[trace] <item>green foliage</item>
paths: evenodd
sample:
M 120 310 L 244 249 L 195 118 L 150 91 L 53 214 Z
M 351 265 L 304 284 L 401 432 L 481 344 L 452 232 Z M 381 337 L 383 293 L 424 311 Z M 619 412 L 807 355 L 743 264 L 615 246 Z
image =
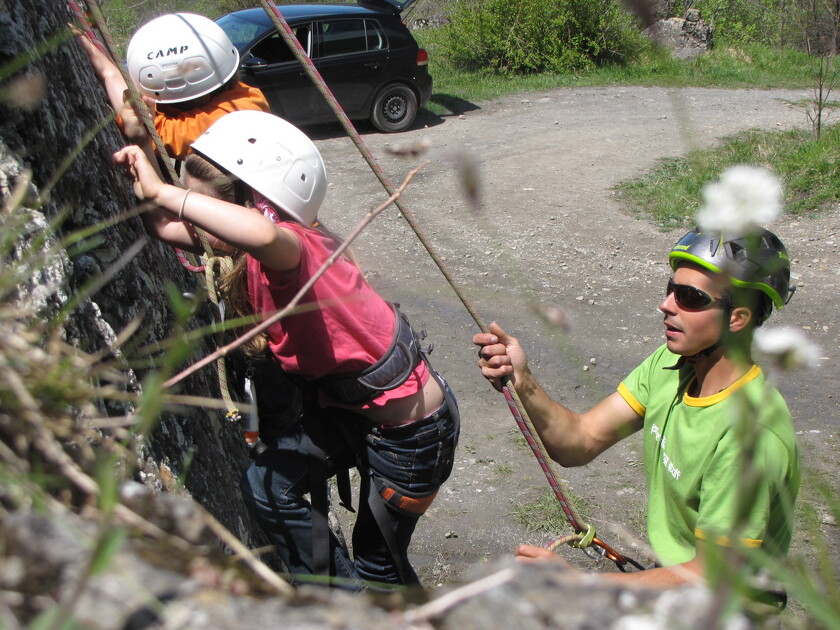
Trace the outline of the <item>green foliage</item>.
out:
M 65 611 L 57 606 L 53 606 L 42 613 L 33 621 L 28 626 L 28 630 L 81 630 L 82 626 L 71 616 L 64 616 Z
M 752 0 L 701 0 L 691 4 L 700 11 L 703 18 L 714 25 L 715 36 L 724 38 L 741 43 L 758 41 L 770 44 L 778 42 L 771 41 L 778 38 L 778 32 L 782 22 L 778 14 L 771 9 L 772 5 L 777 3 L 770 1 L 756 2 Z
M 513 474 L 514 472 L 513 468 L 507 464 L 500 464 L 496 466 L 495 473 L 500 476 L 507 477 Z
M 95 575 L 107 569 L 113 559 L 120 550 L 125 542 L 128 533 L 126 529 L 115 527 L 104 527 L 100 537 L 97 541 L 97 546 L 92 554 L 90 566 L 90 575 Z
M 840 202 L 840 126 L 834 125 L 824 129 L 822 138 L 816 142 L 808 131 L 800 130 L 773 132 L 751 130 L 740 133 L 725 140 L 720 147 L 695 151 L 684 158 L 663 160 L 657 169 L 639 178 L 623 183 L 618 187 L 637 208 L 640 214 L 647 216 L 664 228 L 691 227 L 701 200 L 701 188 L 717 177 L 727 166 L 742 163 L 766 166 L 778 174 L 784 183 L 786 210 L 792 214 L 806 214 L 815 212 L 832 203 Z
M 431 72 L 435 82 L 435 92 L 427 109 L 439 114 L 458 111 L 465 101 L 476 102 L 515 92 L 542 91 L 563 87 L 579 87 L 597 85 L 636 85 L 665 86 L 785 88 L 811 89 L 815 83 L 812 73 L 802 70 L 814 65 L 814 59 L 805 53 L 791 49 L 775 49 L 763 44 L 751 44 L 739 47 L 721 45 L 694 60 L 678 60 L 650 45 L 642 47 L 636 59 L 624 64 L 609 64 L 573 72 L 551 72 L 511 75 L 479 70 L 471 71 L 453 67 L 445 56 L 441 29 L 414 31 L 419 43 L 429 51 Z
M 623 62 L 635 56 L 641 45 L 640 38 L 633 28 L 630 16 L 614 0 L 454 0 L 450 6 L 449 24 L 441 28 L 439 52 L 450 65 L 469 70 L 485 69 L 505 73 L 525 73 L 577 71 L 608 62 Z
M 259 5 L 258 0 L 148 0 L 139 3 L 134 0 L 102 0 L 101 10 L 107 22 L 107 28 L 123 55 L 134 32 L 144 23 L 162 14 L 177 12 L 188 12 L 202 15 L 215 19 L 229 12 Z
M 818 468 L 806 467 L 803 471 L 803 480 L 798 503 L 795 535 L 811 548 L 815 559 L 810 564 L 801 557 L 792 554 L 781 561 L 769 561 L 764 565 L 775 578 L 785 582 L 790 593 L 808 612 L 809 616 L 817 620 L 826 628 L 840 629 L 840 575 L 834 561 L 834 553 L 825 535 L 823 512 L 836 522 L 840 517 L 840 501 L 830 482 L 829 474 Z
M 682 16 L 687 8 L 699 9 L 702 17 L 713 25 L 715 39 L 722 39 L 741 45 L 747 43 L 761 43 L 773 46 L 793 47 L 813 53 L 822 54 L 836 49 L 837 43 L 835 25 L 838 18 L 838 8 L 835 3 L 799 0 L 679 0 L 672 4 L 672 16 Z

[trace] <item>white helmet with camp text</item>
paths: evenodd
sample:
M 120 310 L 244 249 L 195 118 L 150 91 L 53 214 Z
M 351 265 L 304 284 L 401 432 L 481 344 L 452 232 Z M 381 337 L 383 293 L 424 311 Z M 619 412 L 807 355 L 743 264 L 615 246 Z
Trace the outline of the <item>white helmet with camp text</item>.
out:
M 183 102 L 206 95 L 223 85 L 234 76 L 239 66 L 239 53 L 227 35 L 215 22 L 203 16 L 189 13 L 165 14 L 148 22 L 137 31 L 129 43 L 127 57 L 129 75 L 143 94 L 162 104 Z
M 324 162 L 316 146 L 303 132 L 287 121 L 270 113 L 249 110 L 228 113 L 219 119 L 191 145 L 192 149 L 242 181 L 303 224 L 312 225 L 327 191 L 327 177 Z

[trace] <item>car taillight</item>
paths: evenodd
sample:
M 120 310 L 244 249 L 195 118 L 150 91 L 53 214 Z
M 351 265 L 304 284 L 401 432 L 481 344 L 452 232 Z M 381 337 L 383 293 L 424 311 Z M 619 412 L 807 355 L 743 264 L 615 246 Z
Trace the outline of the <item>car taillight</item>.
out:
M 417 55 L 416 64 L 419 66 L 428 65 L 429 61 L 428 53 L 426 49 L 420 48 L 419 47 Z

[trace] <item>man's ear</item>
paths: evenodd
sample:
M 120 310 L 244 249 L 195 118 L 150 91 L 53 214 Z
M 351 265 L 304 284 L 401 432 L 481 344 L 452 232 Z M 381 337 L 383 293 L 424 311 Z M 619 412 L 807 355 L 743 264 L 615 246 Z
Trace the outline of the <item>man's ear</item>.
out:
M 730 333 L 738 333 L 745 329 L 750 323 L 754 321 L 753 313 L 751 309 L 744 306 L 734 307 L 730 312 L 730 322 L 729 327 Z

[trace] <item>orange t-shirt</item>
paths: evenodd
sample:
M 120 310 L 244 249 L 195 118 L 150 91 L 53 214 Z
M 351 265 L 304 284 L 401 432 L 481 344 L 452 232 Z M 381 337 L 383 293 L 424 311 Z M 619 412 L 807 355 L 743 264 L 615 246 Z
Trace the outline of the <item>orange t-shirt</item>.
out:
M 189 146 L 210 127 L 213 123 L 224 115 L 233 111 L 250 110 L 270 112 L 269 106 L 261 91 L 240 82 L 236 87 L 216 95 L 204 105 L 188 110 L 183 110 L 162 104 L 157 105 L 155 116 L 155 126 L 166 148 L 168 154 L 174 159 L 183 160 L 191 151 Z

